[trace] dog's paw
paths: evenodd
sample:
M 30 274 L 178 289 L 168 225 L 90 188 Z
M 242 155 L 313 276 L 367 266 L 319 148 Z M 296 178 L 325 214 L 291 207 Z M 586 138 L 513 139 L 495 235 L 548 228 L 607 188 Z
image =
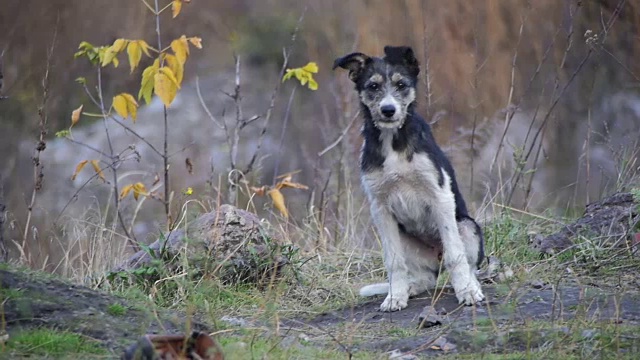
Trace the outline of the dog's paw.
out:
M 484 300 L 486 298 L 483 294 L 480 286 L 477 281 L 472 281 L 463 289 L 459 291 L 456 291 L 456 296 L 460 304 L 465 304 L 463 305 L 470 306 L 476 304 Z
M 400 310 L 406 308 L 408 304 L 408 296 L 394 296 L 388 295 L 384 302 L 380 306 L 380 311 L 387 312 L 391 312 Z

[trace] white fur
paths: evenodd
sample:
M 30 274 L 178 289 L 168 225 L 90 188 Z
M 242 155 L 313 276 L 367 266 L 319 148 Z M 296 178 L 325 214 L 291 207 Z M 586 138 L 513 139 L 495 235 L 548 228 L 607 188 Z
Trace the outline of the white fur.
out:
M 362 287 L 359 292 L 360 296 L 367 297 L 388 293 L 389 289 L 389 284 L 387 283 L 376 283 L 378 284 L 373 284 Z
M 438 253 L 440 244 L 431 244 L 425 239 L 415 239 L 400 233 L 397 222 L 414 224 L 421 233 L 439 232 L 442 242 L 444 266 L 451 274 L 451 282 L 460 303 L 471 304 L 480 301 L 484 298 L 477 280 L 467 259 L 467 254 L 455 218 L 455 198 L 450 186 L 450 176 L 443 171 L 445 185 L 441 188 L 438 184 L 440 169 L 436 169 L 428 155 L 423 153 L 414 154 L 412 161 L 408 161 L 405 154 L 395 152 L 392 148 L 393 129 L 381 131 L 382 151 L 385 160 L 383 168 L 362 175 L 362 183 L 370 203 L 372 216 L 383 244 L 384 262 L 389 276 L 388 295 L 380 307 L 382 311 L 395 311 L 406 307 L 408 298 L 436 286 L 435 272 L 439 267 Z M 375 284 L 360 289 L 363 296 L 379 294 L 383 288 L 381 284 Z

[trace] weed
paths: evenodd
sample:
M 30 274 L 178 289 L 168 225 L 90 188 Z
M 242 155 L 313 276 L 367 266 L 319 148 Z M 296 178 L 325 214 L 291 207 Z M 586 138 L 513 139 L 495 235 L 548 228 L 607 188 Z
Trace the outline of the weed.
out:
M 85 357 L 89 355 L 103 355 L 107 354 L 106 350 L 98 345 L 96 341 L 82 336 L 78 334 L 52 329 L 42 329 L 23 330 L 10 337 L 7 343 L 7 353 L 19 357 L 27 355 L 32 356 L 40 356 L 72 359 L 81 356 Z
M 126 307 L 121 304 L 115 303 L 113 304 L 112 304 L 107 307 L 107 311 L 110 315 L 117 316 L 121 316 L 125 315 L 127 311 Z

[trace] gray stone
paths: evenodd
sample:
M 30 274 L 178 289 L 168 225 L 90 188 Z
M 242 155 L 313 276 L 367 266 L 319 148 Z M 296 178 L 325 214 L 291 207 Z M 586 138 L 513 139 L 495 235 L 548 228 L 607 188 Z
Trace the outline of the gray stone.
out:
M 264 227 L 256 215 L 247 211 L 226 204 L 219 207 L 217 211 L 203 214 L 182 229 L 173 230 L 151 244 L 147 249 L 139 251 L 114 270 L 115 272 L 128 271 L 149 265 L 154 259 L 160 258 L 169 263 L 174 259 L 180 256 L 186 256 L 190 265 L 215 271 L 224 279 L 231 282 L 246 281 L 259 281 L 261 277 L 269 277 L 274 270 L 278 276 L 282 267 L 289 263 L 289 259 L 281 254 L 279 241 L 269 233 L 268 229 Z

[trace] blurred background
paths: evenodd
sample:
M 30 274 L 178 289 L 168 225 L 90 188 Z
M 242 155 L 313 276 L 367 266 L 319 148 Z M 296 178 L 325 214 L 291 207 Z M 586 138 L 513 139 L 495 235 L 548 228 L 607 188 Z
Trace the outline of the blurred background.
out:
M 169 145 L 174 213 L 179 214 L 188 198 L 201 200 L 205 210 L 229 199 L 229 135 L 210 118 L 223 122 L 232 133 L 237 123 L 237 103 L 230 95 L 236 90 L 235 58 L 239 59 L 242 118 L 260 117 L 241 130 L 236 168 L 244 170 L 257 150 L 257 165 L 245 178 L 233 202 L 270 219 L 279 219 L 268 198 L 253 195 L 248 186 L 274 185 L 277 175 L 298 170 L 292 180 L 308 186 L 309 190 L 287 189 L 283 191 L 291 216 L 279 229 L 301 229 L 291 240 L 310 247 L 371 244 L 368 210 L 359 187 L 357 159 L 360 144 L 357 100 L 345 72 L 330 70 L 334 59 L 354 51 L 380 56 L 385 45 L 411 45 L 421 63 L 419 108 L 454 163 L 460 184 L 474 214 L 485 222 L 504 207 L 565 215 L 605 194 L 637 185 L 640 126 L 640 31 L 640 0 L 488 0 L 466 1 L 407 0 L 397 1 L 367 0 L 315 1 L 281 0 L 191 0 L 174 20 L 168 10 L 159 17 L 163 45 L 184 34 L 203 38 L 203 50 L 191 49 L 182 89 L 169 110 Z M 103 236 L 113 218 L 112 185 L 92 180 L 90 171 L 83 171 L 74 182 L 70 179 L 79 161 L 101 157 L 93 150 L 53 135 L 69 127 L 71 112 L 83 103 L 85 112 L 99 113 L 75 78 L 86 77 L 88 89 L 96 90 L 96 69 L 86 60 L 72 57 L 81 41 L 108 46 L 117 38 L 142 39 L 156 47 L 156 18 L 140 0 L 4 0 L 0 12 L 0 69 L 4 78 L 0 93 L 0 204 L 6 206 L 2 224 L 3 241 L 11 259 L 26 258 L 29 265 L 58 272 L 64 262 L 85 261 Z M 133 145 L 135 155 L 119 167 L 122 185 L 140 181 L 151 187 L 162 170 L 162 161 L 147 143 L 163 146 L 163 107 L 157 99 L 140 108 L 137 122 L 129 125 L 145 138 L 144 142 L 113 122 L 108 124 L 117 152 Z M 143 206 L 128 197 L 120 206 L 138 241 L 148 242 L 156 237 L 165 224 L 162 204 L 148 199 Z M 102 91 L 107 102 L 119 92 L 138 93 L 142 69 L 152 63 L 144 56 L 140 68 L 130 74 L 125 55 L 119 68 L 103 68 Z M 289 50 L 288 68 L 300 67 L 312 61 L 319 65 L 317 92 L 289 80 L 279 87 L 284 48 Z M 104 151 L 108 146 L 103 121 L 84 116 L 72 132 L 73 139 Z M 33 207 L 29 212 L 34 184 L 34 156 L 44 117 L 46 149 L 41 153 L 42 178 Z M 194 195 L 182 195 L 188 186 L 194 189 Z M 49 70 L 46 92 L 42 81 Z M 273 100 L 269 123 L 264 124 Z M 124 244 L 120 233 L 113 241 Z

